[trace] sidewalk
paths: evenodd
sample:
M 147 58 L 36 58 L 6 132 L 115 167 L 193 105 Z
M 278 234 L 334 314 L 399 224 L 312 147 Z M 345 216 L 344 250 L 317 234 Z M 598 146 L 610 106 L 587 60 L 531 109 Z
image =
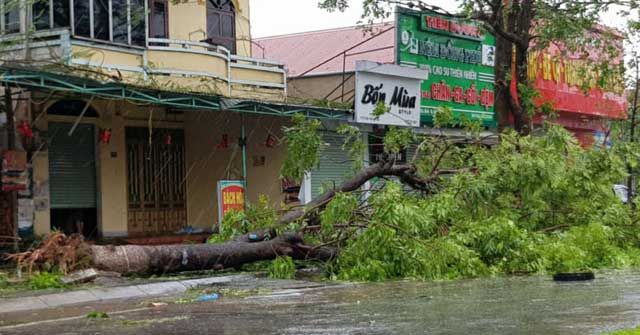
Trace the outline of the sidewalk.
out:
M 197 279 L 164 282 L 106 288 L 97 288 L 36 296 L 5 299 L 0 299 L 0 314 L 14 312 L 29 311 L 85 303 L 126 298 L 140 298 L 167 295 L 185 292 L 189 289 L 203 286 L 241 281 L 255 278 L 251 275 L 233 275 L 229 276 L 213 277 Z

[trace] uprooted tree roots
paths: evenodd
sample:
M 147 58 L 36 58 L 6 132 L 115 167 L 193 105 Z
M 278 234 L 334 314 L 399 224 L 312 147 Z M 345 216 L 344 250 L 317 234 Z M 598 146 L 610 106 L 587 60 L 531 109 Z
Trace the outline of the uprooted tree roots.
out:
M 66 274 L 66 273 L 88 266 L 90 262 L 90 249 L 81 235 L 76 234 L 68 236 L 59 232 L 54 232 L 45 239 L 38 248 L 28 251 L 20 253 L 7 255 L 6 260 L 13 262 L 21 269 L 31 273 L 35 270 L 40 271 L 55 268 Z

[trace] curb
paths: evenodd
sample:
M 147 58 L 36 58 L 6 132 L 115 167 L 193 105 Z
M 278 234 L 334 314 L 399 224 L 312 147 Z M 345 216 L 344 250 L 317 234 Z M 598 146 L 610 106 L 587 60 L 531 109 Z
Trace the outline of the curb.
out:
M 164 282 L 106 288 L 96 288 L 35 296 L 0 300 L 0 314 L 16 312 L 37 310 L 77 304 L 111 300 L 125 298 L 135 298 L 159 296 L 180 293 L 187 291 L 188 289 L 215 284 L 226 283 L 256 278 L 251 275 L 230 275 L 232 276 L 212 277 L 196 279 Z

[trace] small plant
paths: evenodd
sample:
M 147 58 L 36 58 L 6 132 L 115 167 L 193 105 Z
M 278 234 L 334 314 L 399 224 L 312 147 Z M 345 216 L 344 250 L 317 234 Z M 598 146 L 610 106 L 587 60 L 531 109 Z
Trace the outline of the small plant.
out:
M 631 329 L 621 330 L 614 332 L 613 332 L 608 335 L 640 335 L 640 326 L 639 328 Z
M 257 203 L 253 204 L 249 203 L 244 211 L 230 211 L 226 213 L 223 219 L 220 233 L 214 234 L 208 238 L 207 243 L 214 244 L 228 241 L 235 237 L 275 225 L 278 217 L 277 211 L 271 207 L 268 197 L 264 195 L 260 195 Z
M 291 257 L 287 256 L 280 256 L 273 260 L 268 270 L 269 278 L 276 279 L 293 279 L 295 275 L 296 268 L 294 263 Z
M 61 275 L 57 273 L 45 272 L 40 272 L 39 274 L 33 275 L 29 278 L 29 286 L 31 289 L 38 290 L 54 288 L 62 288 L 66 286 L 61 282 Z
M 109 318 L 109 316 L 107 313 L 103 312 L 96 311 L 92 311 L 87 314 L 87 318 L 94 319 L 102 319 Z

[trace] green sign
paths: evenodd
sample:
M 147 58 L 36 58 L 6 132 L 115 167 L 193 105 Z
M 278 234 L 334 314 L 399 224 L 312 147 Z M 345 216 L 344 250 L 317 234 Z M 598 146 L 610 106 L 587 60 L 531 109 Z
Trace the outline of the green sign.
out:
M 435 14 L 415 11 L 398 7 L 396 18 L 397 35 L 396 42 L 397 63 L 404 66 L 410 66 L 428 70 L 429 74 L 428 79 L 423 81 L 421 89 L 421 123 L 432 123 L 433 116 L 439 107 L 446 106 L 452 109 L 457 120 L 463 114 L 469 119 L 481 121 L 485 126 L 495 127 L 494 102 L 495 92 L 494 88 L 495 38 L 481 29 L 478 23 L 468 20 L 461 20 Z

